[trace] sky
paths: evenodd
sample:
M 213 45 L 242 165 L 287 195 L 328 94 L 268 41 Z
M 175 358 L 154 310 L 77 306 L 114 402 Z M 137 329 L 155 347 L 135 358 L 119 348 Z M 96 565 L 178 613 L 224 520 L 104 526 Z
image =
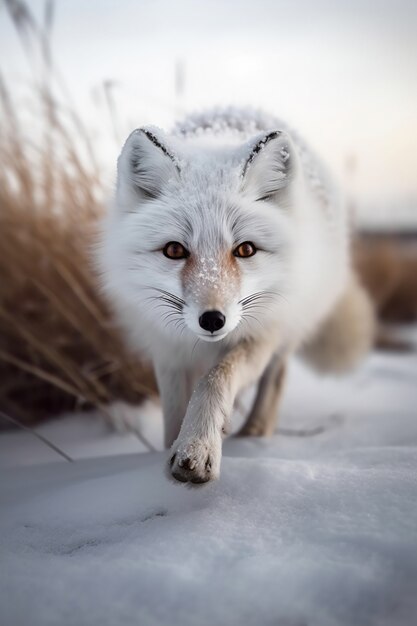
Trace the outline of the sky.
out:
M 181 112 L 219 104 L 247 104 L 265 109 L 284 119 L 299 131 L 328 164 L 349 194 L 365 205 L 386 204 L 390 206 L 399 200 L 417 204 L 417 36 L 417 5 L 416 1 L 326 0 L 258 0 L 254 1 L 196 0 L 56 0 L 52 42 L 56 63 L 71 93 L 97 140 L 104 135 L 112 138 L 104 150 L 108 162 L 113 163 L 122 141 L 132 129 L 146 123 L 168 128 Z M 0 69 L 16 88 L 31 78 L 4 5 L 0 5 Z M 117 118 L 113 129 L 105 102 L 103 84 L 109 80 Z M 40 17 L 44 4 L 42 0 L 30 0 L 31 10 Z M 184 83 L 180 93 L 175 89 L 176 78 Z

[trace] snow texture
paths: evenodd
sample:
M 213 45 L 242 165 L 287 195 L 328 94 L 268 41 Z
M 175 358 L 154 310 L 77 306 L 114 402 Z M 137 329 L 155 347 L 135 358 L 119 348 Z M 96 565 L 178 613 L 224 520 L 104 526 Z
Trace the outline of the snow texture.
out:
M 319 378 L 297 362 L 291 368 L 278 434 L 270 440 L 230 439 L 225 443 L 221 477 L 217 483 L 191 489 L 169 482 L 163 472 L 166 452 L 131 454 L 144 448 L 133 435 L 109 434 L 98 417 L 68 417 L 39 429 L 78 461 L 66 463 L 24 432 L 0 435 L 0 460 L 4 467 L 1 473 L 0 568 L 0 623 L 4 626 L 176 624 L 195 626 L 214 624 L 301 626 L 354 625 L 411 625 L 417 623 L 417 355 L 405 355 L 372 355 L 360 370 L 346 379 Z M 161 423 L 158 409 L 147 407 L 140 417 L 148 438 L 160 447 Z M 146 423 L 145 413 L 152 414 L 151 424 Z

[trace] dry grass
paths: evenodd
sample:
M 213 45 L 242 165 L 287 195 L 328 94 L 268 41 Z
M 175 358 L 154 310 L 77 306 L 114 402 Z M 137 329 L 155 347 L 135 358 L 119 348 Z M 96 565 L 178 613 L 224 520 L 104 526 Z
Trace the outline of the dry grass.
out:
M 365 236 L 357 239 L 354 251 L 354 260 L 363 284 L 370 294 L 375 306 L 378 317 L 383 322 L 400 324 L 407 323 L 414 323 L 417 319 L 417 250 L 416 239 L 406 242 L 392 236 L 388 236 L 377 239 Z
M 72 107 L 64 109 L 58 102 L 55 93 L 56 74 L 52 64 L 49 43 L 53 4 L 47 2 L 44 25 L 37 24 L 24 2 L 8 0 L 6 5 L 25 49 L 32 55 L 35 49 L 42 58 L 42 69 L 33 96 L 35 105 L 40 112 L 43 129 L 38 139 L 27 135 L 17 113 L 18 107 L 4 81 L 0 82 L 0 397 L 0 409 L 26 423 L 67 410 L 95 406 L 105 411 L 105 406 L 117 398 L 136 404 L 146 395 L 156 391 L 152 373 L 127 352 L 110 313 L 101 297 L 91 261 L 91 250 L 96 236 L 98 219 L 102 213 L 103 189 L 88 134 Z

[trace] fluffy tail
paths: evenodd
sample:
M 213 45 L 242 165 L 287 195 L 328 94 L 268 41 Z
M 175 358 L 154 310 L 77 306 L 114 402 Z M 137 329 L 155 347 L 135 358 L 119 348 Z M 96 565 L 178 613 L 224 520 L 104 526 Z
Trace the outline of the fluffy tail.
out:
M 356 277 L 352 277 L 350 284 L 329 315 L 322 323 L 317 331 L 302 348 L 301 355 L 314 367 L 320 371 L 341 373 L 354 367 L 367 353 L 372 347 L 375 339 L 376 323 L 374 310 L 369 297 L 367 293 L 357 280 Z

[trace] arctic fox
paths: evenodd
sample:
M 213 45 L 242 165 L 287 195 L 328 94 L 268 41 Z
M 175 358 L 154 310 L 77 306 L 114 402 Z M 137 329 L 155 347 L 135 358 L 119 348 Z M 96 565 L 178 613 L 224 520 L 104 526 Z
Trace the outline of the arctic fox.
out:
M 250 384 L 259 382 L 255 401 L 240 435 L 267 436 L 273 432 L 287 357 L 299 348 L 320 367 L 338 369 L 352 364 L 369 349 L 372 339 L 372 312 L 368 301 L 350 266 L 348 218 L 343 200 L 322 165 L 300 138 L 281 121 L 258 111 L 225 108 L 187 117 L 168 134 L 155 127 L 142 127 L 130 133 L 118 161 L 118 176 L 114 204 L 105 224 L 100 259 L 106 290 L 133 349 L 152 360 L 161 397 L 165 427 L 165 445 L 170 448 L 168 471 L 177 481 L 199 484 L 219 477 L 223 436 L 230 431 L 229 419 L 238 394 Z

